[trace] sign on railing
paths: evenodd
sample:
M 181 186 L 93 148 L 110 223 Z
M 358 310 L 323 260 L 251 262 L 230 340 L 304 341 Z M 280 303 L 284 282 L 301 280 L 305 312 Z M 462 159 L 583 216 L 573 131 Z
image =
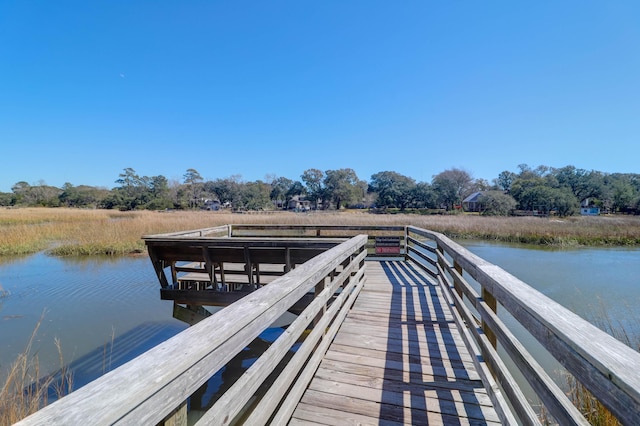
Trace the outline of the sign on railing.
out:
M 400 254 L 400 236 L 375 236 L 375 254 Z

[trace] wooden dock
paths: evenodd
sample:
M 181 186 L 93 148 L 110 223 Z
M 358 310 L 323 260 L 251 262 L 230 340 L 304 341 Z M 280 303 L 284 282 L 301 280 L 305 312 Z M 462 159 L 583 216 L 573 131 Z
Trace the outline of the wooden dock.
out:
M 318 424 L 329 425 L 362 424 L 463 425 L 500 424 L 498 417 L 463 342 L 441 288 L 410 262 L 383 261 L 379 262 L 367 262 L 367 281 L 360 293 L 293 414 L 290 424 Z
M 173 300 L 177 312 L 193 326 L 18 423 L 23 425 L 239 425 L 295 424 L 322 425 L 478 425 L 495 424 L 537 426 L 548 424 L 587 426 L 589 421 L 517 336 L 525 330 L 623 424 L 640 425 L 640 354 L 493 264 L 477 256 L 440 233 L 411 226 L 253 225 L 226 226 L 144 237 L 160 286 L 160 297 Z M 260 335 L 290 312 L 297 316 L 222 394 L 195 410 L 193 400 Z M 201 314 L 204 305 L 227 306 L 213 315 Z M 537 399 L 527 397 L 514 371 Z

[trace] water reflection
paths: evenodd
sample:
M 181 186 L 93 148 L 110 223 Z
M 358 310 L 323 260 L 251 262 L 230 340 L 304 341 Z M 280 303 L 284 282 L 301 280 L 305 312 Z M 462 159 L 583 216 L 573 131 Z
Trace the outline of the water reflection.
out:
M 160 300 L 159 284 L 148 257 L 124 258 L 101 257 L 59 258 L 40 254 L 13 259 L 0 264 L 0 281 L 6 294 L 0 301 L 0 384 L 14 359 L 25 349 L 34 329 L 42 317 L 42 323 L 35 339 L 32 353 L 38 355 L 42 375 L 51 374 L 57 379 L 61 378 L 59 355 L 53 339 L 60 338 L 63 359 L 73 377 L 73 389 L 77 389 L 145 352 L 221 308 L 186 307 Z M 189 401 L 195 416 L 203 409 L 212 405 L 284 330 L 280 326 L 267 330 L 250 345 L 238 354 L 228 365 L 213 376 Z M 279 324 L 290 323 L 291 318 L 285 316 Z M 53 401 L 58 396 L 52 391 L 49 400 Z
M 113 341 L 114 353 L 123 353 L 122 360 L 155 345 L 189 326 L 172 317 L 172 302 L 160 300 L 158 283 L 148 258 L 114 258 L 106 257 L 58 258 L 40 254 L 14 259 L 0 264 L 0 282 L 8 296 L 1 299 L 0 314 L 0 376 L 7 370 L 10 364 L 25 347 L 38 321 L 42 318 L 42 323 L 34 343 L 33 351 L 38 354 L 42 373 L 50 373 L 57 370 L 60 365 L 54 339 L 60 339 L 64 362 L 72 364 L 81 360 L 91 359 L 91 354 Z M 75 375 L 84 376 L 85 372 L 79 371 Z M 84 362 L 76 365 L 88 365 Z
M 53 338 L 60 338 L 64 358 L 74 373 L 74 389 L 81 386 L 187 328 L 191 322 L 176 318 L 173 302 L 160 300 L 158 282 L 148 257 L 124 258 L 101 257 L 57 258 L 41 253 L 25 257 L 3 258 L 0 265 L 0 380 L 11 363 L 25 347 L 34 328 L 43 314 L 43 322 L 33 349 L 38 353 L 43 373 L 56 372 L 60 366 Z M 502 267 L 551 298 L 589 320 L 604 308 L 612 321 L 621 323 L 636 336 L 640 336 L 640 249 L 539 250 L 529 247 L 470 241 L 462 241 L 463 245 L 476 254 Z M 212 405 L 226 388 L 258 357 L 282 329 L 274 328 L 268 330 L 202 387 L 190 401 L 194 412 Z

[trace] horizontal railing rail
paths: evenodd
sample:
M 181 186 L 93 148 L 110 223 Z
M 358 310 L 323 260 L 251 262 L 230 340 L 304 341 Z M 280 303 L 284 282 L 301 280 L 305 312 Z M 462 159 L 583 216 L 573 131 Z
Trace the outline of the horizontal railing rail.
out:
M 230 229 L 230 225 L 223 225 L 219 226 L 192 230 L 182 231 L 176 232 L 143 236 L 143 239 L 150 238 L 180 238 L 203 237 L 222 237 L 229 236 Z
M 502 312 L 508 313 L 550 353 L 578 381 L 624 424 L 640 424 L 640 354 L 493 264 L 482 259 L 440 233 L 409 226 L 270 225 L 228 225 L 208 229 L 144 236 L 163 288 L 171 286 L 163 270 L 177 261 L 197 260 L 213 269 L 214 261 L 235 260 L 285 263 L 284 274 L 128 363 L 32 415 L 18 424 L 90 424 L 92 419 L 101 424 L 154 424 L 186 417 L 188 398 L 285 312 L 297 305 L 302 312 L 293 322 L 199 420 L 197 424 L 229 424 L 241 417 L 246 424 L 281 424 L 287 421 L 365 280 L 365 259 L 376 254 L 371 251 L 379 242 L 383 253 L 399 248 L 398 254 L 422 267 L 444 290 L 463 339 L 473 356 L 474 363 L 503 424 L 541 425 L 540 414 L 526 397 L 510 369 L 517 369 L 543 404 L 545 412 L 561 425 L 588 425 L 585 418 L 519 339 L 514 328 L 506 324 Z M 295 250 L 315 245 L 319 254 L 293 269 Z
M 477 256 L 440 233 L 409 226 L 407 230 L 407 257 L 420 265 L 446 289 L 463 322 L 467 324 L 477 347 L 522 424 L 541 424 L 538 415 L 524 395 L 495 348 L 500 347 L 520 371 L 543 404 L 546 411 L 561 425 L 589 424 L 580 412 L 499 317 L 497 309 L 505 309 L 580 383 L 587 389 L 624 424 L 640 424 L 640 354 L 497 266 Z M 477 283 L 476 288 L 469 282 L 468 276 Z
M 176 284 L 176 262 L 198 262 L 203 264 L 212 282 L 214 265 L 226 262 L 235 263 L 244 263 L 251 270 L 252 265 L 266 264 L 285 264 L 287 272 L 297 264 L 304 263 L 314 256 L 345 241 L 347 238 L 252 238 L 242 237 L 226 238 L 195 236 L 188 236 L 171 237 L 154 235 L 143 237 L 153 266 L 162 288 L 167 288 Z M 171 268 L 171 280 L 167 277 L 166 268 Z
M 405 225 L 399 225 L 380 226 L 374 225 L 305 225 L 253 224 L 235 224 L 229 225 L 231 228 L 231 236 L 274 236 L 280 233 L 287 233 L 291 236 L 303 234 L 315 234 L 315 236 L 339 236 L 338 232 L 349 234 L 360 233 L 365 233 L 373 235 L 391 232 L 405 232 Z
M 279 423 L 289 417 L 347 312 L 365 281 L 366 235 L 359 235 L 337 245 L 270 283 L 109 373 L 24 419 L 18 425 L 81 424 L 154 424 L 186 417 L 187 400 L 193 393 L 307 293 L 314 292 L 315 299 L 200 420 L 197 424 L 227 424 L 242 413 L 244 421 L 252 424 Z M 254 409 L 251 398 L 268 377 L 274 381 Z M 294 351 L 292 346 L 301 341 Z M 311 333 L 304 332 L 312 326 Z M 283 362 L 288 368 L 281 369 Z
M 401 225 L 378 226 L 374 225 L 279 225 L 265 224 L 261 225 L 251 224 L 234 224 L 230 226 L 229 237 L 267 237 L 271 238 L 288 236 L 293 237 L 339 238 L 350 237 L 361 234 L 365 234 L 368 236 L 367 249 L 371 257 L 376 256 L 404 256 L 405 250 L 405 226 Z M 395 237 L 399 239 L 399 253 L 385 254 L 375 250 L 376 246 L 376 237 Z

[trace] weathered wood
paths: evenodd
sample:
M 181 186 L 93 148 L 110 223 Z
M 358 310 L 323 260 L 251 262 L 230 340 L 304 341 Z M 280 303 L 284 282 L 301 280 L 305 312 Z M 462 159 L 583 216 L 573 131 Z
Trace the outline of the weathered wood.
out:
M 329 238 L 317 239 L 293 238 L 258 238 L 254 237 L 242 238 L 215 238 L 196 235 L 196 230 L 174 237 L 170 235 L 148 236 L 144 237 L 152 263 L 162 289 L 183 289 L 193 286 L 196 290 L 217 289 L 216 269 L 220 276 L 221 290 L 235 289 L 245 282 L 232 278 L 227 283 L 226 268 L 231 264 L 242 264 L 244 268 L 242 273 L 245 277 L 248 288 L 254 289 L 266 281 L 260 277 L 261 264 L 273 264 L 282 265 L 283 271 L 303 263 L 345 240 L 343 239 Z M 187 294 L 182 294 L 180 299 L 187 303 L 196 304 L 200 298 L 196 294 L 192 300 L 186 300 Z M 191 265 L 202 264 L 202 272 L 208 275 L 184 275 L 185 271 L 194 274 L 199 273 L 201 269 Z M 169 266 L 171 270 L 171 283 L 167 277 L 165 271 Z M 268 270 L 264 275 L 269 276 L 281 275 Z M 183 286 L 184 281 L 194 283 Z
M 528 426 L 540 426 L 540 421 L 537 414 L 532 407 L 504 362 L 498 355 L 494 346 L 490 344 L 487 337 L 478 326 L 469 326 L 478 323 L 477 319 L 472 314 L 453 285 L 448 281 L 448 277 L 440 270 L 439 280 L 442 287 L 448 290 L 448 295 L 452 302 L 451 305 L 456 307 L 457 322 L 465 334 L 471 334 L 475 342 L 467 340 L 467 347 L 474 348 L 473 351 L 481 356 L 486 366 L 475 362 L 479 373 L 483 377 L 483 381 L 488 384 L 487 388 L 502 421 L 506 424 L 522 424 Z M 502 400 L 503 393 L 513 408 L 508 407 Z M 502 389 L 497 389 L 491 384 L 497 381 Z M 512 415 L 517 415 L 520 422 L 516 422 Z M 474 293 L 474 289 L 468 289 L 468 293 Z M 465 279 L 459 282 L 467 285 Z M 459 274 L 453 268 L 454 274 Z M 468 327 L 461 327 L 464 323 Z M 477 297 L 474 301 L 480 300 Z
M 20 424 L 89 424 L 93 418 L 101 424 L 154 424 L 169 419 L 181 421 L 187 397 L 288 309 L 302 314 L 200 422 L 226 424 L 246 408 L 255 390 L 275 368 L 310 321 L 317 322 L 255 410 L 248 414 L 249 424 L 315 422 L 325 424 L 343 424 L 349 421 L 380 424 L 516 423 L 514 412 L 525 425 L 540 423 L 495 348 L 500 346 L 530 383 L 551 415 L 562 424 L 585 424 L 582 416 L 500 319 L 495 310 L 507 311 L 625 424 L 640 424 L 640 355 L 494 265 L 473 254 L 441 234 L 415 227 L 260 225 L 237 225 L 144 237 L 153 267 L 161 286 L 161 297 L 193 304 L 222 305 L 233 303 L 221 314 L 205 318 L 186 315 L 197 325 L 30 417 Z M 390 236 L 403 242 L 402 256 L 411 262 L 364 263 L 376 236 Z M 218 291 L 243 287 L 257 291 Z M 178 290 L 178 284 L 194 289 Z M 363 231 L 369 235 L 352 236 Z
M 24 420 L 21 424 L 90 424 L 92 418 L 99 424 L 154 424 L 163 420 L 173 409 L 181 404 L 209 378 L 313 287 L 316 283 L 342 263 L 344 258 L 363 247 L 367 236 L 353 238 L 325 252 L 269 285 L 264 287 L 157 346 L 130 362 L 50 405 Z
M 422 370 L 423 374 L 441 378 L 445 378 L 452 374 L 456 377 L 471 380 L 480 380 L 479 376 L 475 373 L 472 362 L 452 363 L 452 366 L 445 366 L 444 363 L 436 363 L 424 364 L 420 357 L 412 354 L 396 352 L 387 352 L 383 350 L 372 348 L 359 348 L 356 353 L 353 346 L 343 345 L 334 341 L 330 349 L 325 356 L 324 360 L 331 360 L 363 366 L 369 366 L 387 369 L 391 371 L 404 371 L 407 369 L 411 371 L 417 371 Z
M 640 354 L 607 334 L 515 278 L 501 270 L 498 274 L 502 282 L 501 286 L 490 286 L 491 290 L 506 309 L 513 314 L 538 341 L 602 402 L 609 407 L 618 418 L 632 420 L 629 424 L 640 422 L 640 376 L 637 371 L 640 366 Z M 552 415 L 561 417 L 563 404 L 555 403 L 548 406 Z M 509 294 L 503 293 L 502 286 L 509 283 Z M 488 272 L 491 268 L 484 266 L 482 273 Z M 486 282 L 484 277 L 479 276 L 480 282 Z M 548 395 L 542 394 L 540 398 L 544 400 Z M 494 278 L 497 271 L 493 270 Z M 626 405 L 620 405 L 624 401 Z
M 408 423 L 415 425 L 452 425 L 456 424 L 483 425 L 497 425 L 498 423 L 485 420 L 462 418 L 457 414 L 449 415 L 438 412 L 431 412 L 419 407 L 405 407 L 400 402 L 401 395 L 397 395 L 396 404 L 386 403 L 381 404 L 361 398 L 362 394 L 354 397 L 309 389 L 298 406 L 295 416 L 290 424 L 295 424 L 295 420 L 306 420 L 316 417 L 321 424 L 334 424 L 342 426 L 352 418 L 358 420 L 359 424 L 392 425 L 404 425 Z M 437 406 L 437 401 L 433 401 L 432 405 Z M 328 420 L 326 414 L 330 414 Z
M 408 251 L 413 255 L 418 257 L 433 266 L 436 266 L 437 261 L 433 259 L 426 254 L 419 251 L 412 247 L 409 247 Z
M 637 372 L 640 365 L 640 354 L 535 290 L 498 267 L 478 257 L 441 234 L 408 226 L 408 232 L 429 238 L 436 242 L 440 251 L 445 253 L 489 293 L 517 320 L 581 383 L 618 417 L 624 424 L 640 424 L 640 376 Z M 560 401 L 549 401 L 549 394 L 543 394 L 539 396 L 547 401 L 551 415 L 562 417 L 565 404 Z
M 174 302 L 173 311 L 173 317 L 184 322 L 188 323 L 189 325 L 193 325 L 210 316 L 212 314 L 201 306 L 197 307 L 183 307 L 175 303 Z
M 286 398 L 280 406 L 273 418 L 273 424 L 283 424 L 291 417 L 311 379 L 338 330 L 348 311 L 348 307 L 352 305 L 364 283 L 364 279 L 354 284 L 353 292 L 346 291 L 342 293 L 349 296 L 343 307 L 337 314 L 335 319 L 328 329 L 324 328 L 329 324 L 322 324 L 311 333 L 322 334 L 324 330 L 324 335 L 317 348 L 307 345 L 308 349 L 315 350 L 314 351 L 290 390 L 287 394 Z M 291 376 L 289 378 L 283 377 L 282 384 L 293 379 Z M 304 357 L 304 352 L 301 352 L 300 358 Z
M 483 340 L 483 337 L 475 335 L 479 330 L 471 325 L 473 322 L 470 317 L 469 311 L 465 305 L 460 310 L 454 308 L 461 302 L 461 298 L 457 293 L 452 285 L 447 284 L 443 278 L 447 277 L 439 274 L 438 279 L 439 286 L 444 289 L 444 296 L 448 302 L 454 317 L 454 321 L 460 331 L 461 335 L 466 347 L 470 352 L 472 356 L 474 366 L 484 385 L 488 395 L 496 410 L 496 413 L 503 425 L 522 425 L 537 424 L 534 422 L 528 422 L 529 418 L 538 421 L 537 416 L 522 397 L 522 406 L 518 405 L 519 400 L 514 404 L 509 405 L 508 397 L 503 390 L 504 386 L 499 386 L 495 379 L 491 369 L 493 364 L 482 355 L 483 353 L 478 346 L 478 342 Z M 515 410 L 523 408 L 525 409 L 518 411 L 526 414 L 517 416 L 525 420 L 519 422 L 516 418 L 515 413 L 511 410 L 513 405 Z M 511 376 L 505 368 L 507 377 L 511 380 Z
M 214 237 L 220 237 L 229 236 L 230 226 L 228 225 L 218 226 L 209 228 L 205 228 L 194 230 L 182 231 L 169 233 L 150 235 L 146 235 L 142 237 L 144 239 L 153 237 L 154 238 L 182 238 L 201 237 L 205 236 Z
M 436 246 L 431 245 L 410 236 L 408 237 L 407 238 L 407 242 L 411 244 L 415 245 L 423 249 L 424 250 L 435 254 L 436 252 Z
M 289 368 L 279 374 L 275 381 L 251 413 L 242 423 L 247 424 L 265 424 L 272 415 L 273 411 L 282 400 L 291 384 L 307 361 L 309 356 L 316 346 L 317 342 L 323 337 L 323 331 L 338 311 L 349 292 L 342 292 L 337 301 L 307 337 L 302 345 L 298 349 L 288 364 Z M 256 388 L 249 385 L 254 375 L 259 385 L 275 367 L 277 363 L 285 354 L 280 347 L 272 345 L 264 356 L 255 363 L 245 374 L 247 382 L 233 387 L 205 415 L 199 424 L 227 424 L 238 413 L 239 407 L 238 402 L 243 402 Z M 328 287 L 309 308 L 307 312 L 300 317 L 287 329 L 285 338 L 290 346 L 323 306 L 346 275 L 336 281 L 334 288 Z M 246 387 L 250 391 L 248 395 Z
M 219 400 L 204 415 L 197 424 L 229 424 L 241 410 L 261 384 L 275 369 L 316 315 L 321 310 L 340 284 L 347 277 L 349 270 L 331 286 L 324 289 L 323 293 L 318 295 L 314 300 L 287 329 L 282 337 L 269 347 L 265 352 Z M 288 373 L 294 375 L 303 366 L 299 363 L 295 364 L 293 358 L 289 364 Z M 270 391 L 280 397 L 285 393 L 275 389 L 276 384 L 273 384 Z M 314 346 L 313 336 L 308 336 L 303 344 Z M 328 323 L 332 316 L 328 315 L 324 321 Z M 264 414 L 266 409 L 262 408 L 258 411 Z M 344 298 L 346 294 L 339 296 Z M 304 350 L 300 348 L 297 352 Z M 266 395 L 263 399 L 269 398 Z
M 188 305 L 188 304 L 199 305 L 224 307 L 236 302 L 252 293 L 251 291 L 245 290 L 239 290 L 228 292 L 207 291 L 195 290 L 184 290 L 160 289 L 161 300 L 171 300 L 176 303 Z M 288 312 L 298 314 L 303 311 L 314 298 L 313 294 L 309 294 L 304 295 L 288 309 Z
M 310 412 L 323 412 L 328 409 L 334 410 L 332 415 L 339 416 L 345 421 L 351 418 L 367 421 L 366 414 L 375 418 L 374 424 L 435 424 L 462 419 L 463 423 L 480 424 L 495 424 L 499 419 L 485 390 L 474 370 L 473 362 L 456 330 L 451 328 L 451 315 L 440 290 L 417 269 L 401 262 L 369 262 L 367 266 L 367 282 L 347 316 L 291 419 L 323 421 L 319 418 L 310 417 Z M 369 414 L 360 410 L 366 406 L 378 407 Z M 327 406 L 328 401 L 343 401 L 333 406 Z
M 563 391 L 552 379 L 509 330 L 504 327 L 491 307 L 482 300 L 478 306 L 484 324 L 495 330 L 494 337 L 498 337 L 501 344 L 523 376 L 528 382 L 556 420 L 563 425 L 585 425 L 589 424 L 577 408 L 571 402 Z M 490 349 L 489 344 L 495 349 L 494 343 L 486 335 L 486 341 L 482 341 L 483 354 L 491 353 L 491 358 L 497 358 L 497 353 Z M 504 381 L 504 372 L 506 367 L 493 368 Z M 496 362 L 490 364 L 495 366 Z
M 169 415 L 162 423 L 163 426 L 187 426 L 187 405 L 186 400 L 177 408 L 171 413 Z

